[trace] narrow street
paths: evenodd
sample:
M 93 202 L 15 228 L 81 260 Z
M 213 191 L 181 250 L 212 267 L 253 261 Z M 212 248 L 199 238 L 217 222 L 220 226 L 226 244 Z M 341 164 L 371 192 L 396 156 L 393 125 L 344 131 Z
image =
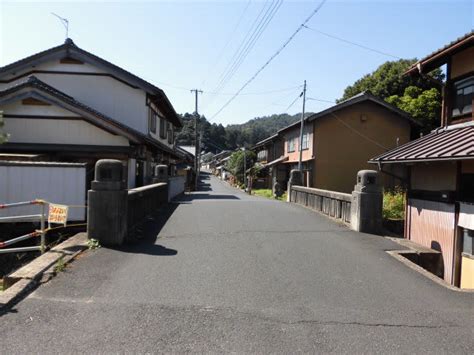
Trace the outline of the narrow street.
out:
M 83 353 L 206 352 L 269 353 L 320 352 L 375 353 L 389 352 L 422 353 L 433 352 L 470 353 L 474 347 L 474 294 L 450 291 L 408 268 L 384 251 L 402 248 L 397 244 L 378 236 L 360 234 L 309 210 L 282 202 L 247 195 L 204 173 L 200 192 L 187 195 L 163 212 L 158 222 L 150 223 L 147 230 L 156 236 L 120 250 L 103 248 L 85 253 L 54 279 L 41 287 L 0 317 L 3 353 Z

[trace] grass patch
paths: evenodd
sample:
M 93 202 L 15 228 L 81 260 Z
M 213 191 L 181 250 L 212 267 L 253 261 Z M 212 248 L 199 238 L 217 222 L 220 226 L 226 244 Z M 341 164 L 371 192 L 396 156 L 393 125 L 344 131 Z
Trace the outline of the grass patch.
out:
M 275 198 L 272 193 L 272 190 L 270 189 L 253 189 L 252 192 L 254 195 L 271 199 L 281 200 L 286 201 L 286 192 L 279 198 Z
M 383 219 L 405 219 L 405 197 L 406 199 L 405 192 L 401 188 L 397 188 L 391 191 L 384 192 L 383 199 Z

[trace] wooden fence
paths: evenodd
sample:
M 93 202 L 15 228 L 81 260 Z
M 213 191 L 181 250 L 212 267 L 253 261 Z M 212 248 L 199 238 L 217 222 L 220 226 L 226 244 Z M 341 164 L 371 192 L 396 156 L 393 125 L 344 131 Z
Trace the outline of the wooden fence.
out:
M 352 195 L 350 194 L 331 191 L 299 186 L 292 186 L 290 192 L 290 202 L 296 203 L 340 220 L 346 223 L 350 223 L 351 215 L 351 207 Z

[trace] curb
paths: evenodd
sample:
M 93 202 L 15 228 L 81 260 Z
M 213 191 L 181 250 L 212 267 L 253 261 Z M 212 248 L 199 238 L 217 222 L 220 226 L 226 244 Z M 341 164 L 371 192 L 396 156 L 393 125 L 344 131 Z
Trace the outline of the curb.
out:
M 14 272 L 5 278 L 5 284 L 10 285 L 6 290 L 0 293 L 0 312 L 17 303 L 29 294 L 29 292 L 41 284 L 47 282 L 53 278 L 57 273 L 55 269 L 57 261 L 62 259 L 65 266 L 69 263 L 79 254 L 88 248 L 87 243 L 87 233 L 78 233 L 50 250 Z

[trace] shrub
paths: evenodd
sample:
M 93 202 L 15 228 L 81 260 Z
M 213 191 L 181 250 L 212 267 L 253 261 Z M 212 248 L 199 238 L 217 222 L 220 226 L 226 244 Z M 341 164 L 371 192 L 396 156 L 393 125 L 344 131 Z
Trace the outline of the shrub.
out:
M 383 199 L 383 219 L 405 219 L 405 191 L 401 188 L 396 188 L 392 191 L 388 191 L 384 192 Z

